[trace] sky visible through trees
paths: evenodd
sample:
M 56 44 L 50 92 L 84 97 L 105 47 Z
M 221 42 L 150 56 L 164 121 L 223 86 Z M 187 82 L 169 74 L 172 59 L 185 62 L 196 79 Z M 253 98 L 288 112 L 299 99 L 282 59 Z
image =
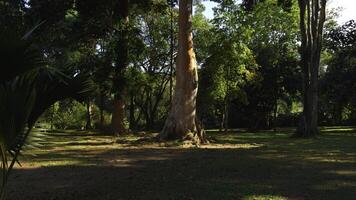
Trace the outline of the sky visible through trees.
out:
M 340 8 L 342 11 L 337 21 L 340 24 L 342 24 L 352 19 L 356 19 L 356 11 L 355 13 L 356 5 L 356 1 L 354 0 L 329 0 L 327 4 L 327 8 L 330 9 L 335 9 Z M 206 11 L 205 9 L 204 14 L 207 18 L 212 19 L 213 17 L 213 12 L 212 8 L 216 7 L 217 3 L 209 1 L 204 2 L 203 3 L 206 7 Z

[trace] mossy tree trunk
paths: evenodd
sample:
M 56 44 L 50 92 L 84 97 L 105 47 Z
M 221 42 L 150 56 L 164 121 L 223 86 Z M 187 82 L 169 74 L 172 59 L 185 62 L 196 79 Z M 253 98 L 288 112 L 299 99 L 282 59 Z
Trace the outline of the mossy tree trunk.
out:
M 196 115 L 196 100 L 198 88 L 198 82 L 197 65 L 195 55 L 193 48 L 192 21 L 192 0 L 179 0 L 179 25 L 178 48 L 178 54 L 176 68 L 176 81 L 175 90 L 172 101 L 172 105 L 170 113 L 160 134 L 161 139 L 175 139 L 190 140 L 198 144 L 207 142 L 204 131 L 201 128 Z

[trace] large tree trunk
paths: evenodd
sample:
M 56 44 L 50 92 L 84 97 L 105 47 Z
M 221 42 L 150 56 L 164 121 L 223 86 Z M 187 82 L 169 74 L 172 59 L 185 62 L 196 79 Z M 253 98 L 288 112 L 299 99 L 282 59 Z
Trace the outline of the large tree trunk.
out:
M 125 133 L 126 131 L 124 124 L 125 103 L 124 101 L 120 99 L 116 99 L 115 101 L 114 99 L 114 108 L 112 118 L 112 126 L 115 135 L 120 135 Z
M 173 96 L 171 111 L 160 134 L 161 139 L 174 139 L 191 140 L 195 143 L 206 143 L 207 141 L 203 130 L 201 129 L 196 116 L 196 100 L 198 88 L 198 80 L 197 67 L 195 55 L 193 48 L 192 21 L 192 0 L 179 0 L 179 27 L 178 50 L 178 55 L 176 69 L 176 81 L 175 92 Z
M 127 45 L 128 39 L 127 27 L 129 20 L 129 0 L 120 0 L 120 10 L 119 12 L 121 20 L 121 26 L 119 34 L 119 39 L 117 48 L 118 56 L 117 61 L 117 65 L 115 70 L 114 85 L 116 91 L 113 102 L 112 125 L 113 131 L 115 135 L 119 135 L 123 134 L 127 131 L 124 126 L 125 112 L 125 87 L 124 70 L 126 69 L 128 60 L 128 43 Z
M 301 121 L 297 130 L 296 136 L 303 137 L 310 137 L 315 136 L 318 132 L 318 83 L 320 59 L 320 55 L 322 46 L 323 34 L 323 30 L 325 19 L 325 14 L 326 0 L 298 0 L 300 11 L 300 27 L 302 39 L 301 50 L 301 63 L 302 71 L 304 75 L 303 104 L 304 107 L 303 114 Z

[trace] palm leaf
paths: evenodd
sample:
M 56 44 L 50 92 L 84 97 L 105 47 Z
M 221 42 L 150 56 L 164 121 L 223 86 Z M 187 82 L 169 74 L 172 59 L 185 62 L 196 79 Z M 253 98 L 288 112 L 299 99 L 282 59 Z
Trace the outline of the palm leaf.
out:
M 19 164 L 18 157 L 28 138 L 32 128 L 37 120 L 43 113 L 47 109 L 56 102 L 68 98 L 72 98 L 82 102 L 95 88 L 89 74 L 81 73 L 64 66 L 60 69 L 44 66 L 41 52 L 37 50 L 27 39 L 30 34 L 26 34 L 22 39 L 14 39 L 4 40 L 0 33 L 0 58 L 4 65 L 0 69 L 0 109 L 0 155 L 2 163 L 2 182 L 0 195 L 0 199 L 4 199 L 6 194 L 5 186 L 10 173 L 15 163 Z M 30 146 L 36 146 L 36 137 L 32 142 Z
M 14 36 L 8 36 L 9 34 L 0 34 L 0 45 L 1 43 L 0 52 L 0 59 L 2 63 L 0 70 L 0 84 L 13 79 L 17 76 L 25 73 L 29 71 L 29 70 L 33 70 L 43 66 L 43 62 L 41 52 L 37 50 L 29 40 L 21 39 L 17 38 Z

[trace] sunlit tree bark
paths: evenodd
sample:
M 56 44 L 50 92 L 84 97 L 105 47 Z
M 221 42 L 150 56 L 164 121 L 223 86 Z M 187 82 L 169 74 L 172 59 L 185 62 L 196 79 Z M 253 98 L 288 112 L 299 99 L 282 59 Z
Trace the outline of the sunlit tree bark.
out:
M 191 140 L 195 143 L 203 143 L 207 142 L 205 135 L 198 122 L 196 114 L 196 100 L 198 88 L 198 82 L 197 65 L 195 55 L 193 48 L 192 21 L 192 0 L 179 0 L 179 25 L 178 48 L 178 53 L 176 69 L 176 80 L 175 91 L 173 97 L 171 110 L 164 127 L 160 135 L 162 139 L 176 139 Z
M 93 106 L 89 97 L 86 104 L 86 126 L 85 126 L 87 130 L 92 129 L 92 114 Z

